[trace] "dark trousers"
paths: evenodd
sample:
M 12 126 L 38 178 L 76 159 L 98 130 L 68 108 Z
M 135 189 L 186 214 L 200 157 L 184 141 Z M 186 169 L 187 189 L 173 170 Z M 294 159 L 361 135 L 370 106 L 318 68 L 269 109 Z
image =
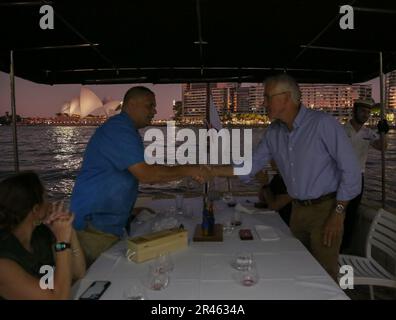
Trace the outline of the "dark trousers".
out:
M 342 242 L 340 250 L 341 254 L 346 250 L 348 250 L 352 243 L 352 237 L 359 219 L 358 214 L 358 208 L 360 204 L 362 198 L 364 187 L 364 176 L 362 173 L 362 186 L 361 193 L 350 201 L 347 206 L 345 215 L 344 224 L 344 229 Z

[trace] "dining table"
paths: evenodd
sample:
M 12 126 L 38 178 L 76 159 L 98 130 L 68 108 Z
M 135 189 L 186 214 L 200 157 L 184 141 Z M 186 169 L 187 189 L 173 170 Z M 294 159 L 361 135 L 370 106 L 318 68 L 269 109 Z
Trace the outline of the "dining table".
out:
M 100 299 L 105 300 L 124 300 L 129 287 L 138 281 L 145 289 L 145 299 L 154 300 L 334 300 L 349 300 L 348 296 L 315 259 L 299 240 L 294 237 L 277 212 L 264 208 L 255 208 L 259 198 L 252 196 L 242 196 L 234 197 L 232 205 L 223 199 L 214 200 L 213 204 L 215 223 L 224 226 L 222 241 L 193 241 L 194 231 L 202 222 L 203 197 L 184 198 L 182 210 L 175 210 L 175 199 L 160 199 L 150 201 L 148 205 L 152 212 L 146 211 L 131 221 L 129 238 L 145 235 L 170 226 L 181 227 L 188 231 L 188 243 L 184 248 L 168 253 L 174 267 L 168 274 L 169 280 L 166 286 L 160 290 L 153 290 L 147 285 L 150 274 L 149 270 L 154 260 L 137 263 L 127 258 L 127 237 L 122 239 L 104 253 L 90 266 L 84 278 L 76 282 L 72 288 L 73 299 L 78 299 L 85 290 L 95 281 L 110 281 L 111 283 Z M 245 285 L 241 281 L 242 272 L 235 264 L 239 256 L 247 254 L 252 257 L 257 279 L 253 284 Z M 253 239 L 242 241 L 239 231 L 249 229 Z M 235 224 L 236 219 L 240 225 Z

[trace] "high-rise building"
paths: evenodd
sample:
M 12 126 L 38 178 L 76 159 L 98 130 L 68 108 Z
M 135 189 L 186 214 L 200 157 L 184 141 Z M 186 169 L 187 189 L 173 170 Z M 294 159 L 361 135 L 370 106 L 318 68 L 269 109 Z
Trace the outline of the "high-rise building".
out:
M 385 75 L 387 76 L 385 77 L 386 85 L 386 100 L 384 100 L 388 103 L 386 104 L 387 108 L 394 109 L 395 111 L 396 107 L 396 70 L 395 70 Z
M 331 109 L 333 110 L 341 108 L 352 108 L 354 99 L 371 97 L 372 93 L 371 85 L 362 85 L 358 84 L 354 85 L 325 84 L 300 84 L 300 88 L 302 96 L 302 101 L 304 105 L 311 108 L 326 109 Z
M 354 99 L 371 97 L 372 93 L 371 85 L 362 85 L 358 84 L 352 85 L 324 84 L 300 84 L 302 96 L 302 101 L 306 107 L 319 109 L 323 109 L 337 116 L 347 116 L 353 105 Z M 236 83 L 213 83 L 209 85 L 213 101 L 220 115 L 232 113 L 248 113 L 265 114 L 264 101 L 264 84 L 260 84 L 244 87 Z M 204 118 L 206 109 L 206 91 L 207 85 L 203 83 L 195 83 L 182 85 L 182 100 L 183 110 L 182 115 L 184 119 L 197 120 L 201 120 Z M 395 83 L 394 90 L 396 90 L 396 72 L 393 77 L 388 78 Z M 393 95 L 396 101 L 396 91 Z
M 264 114 L 265 109 L 264 108 L 264 91 L 265 87 L 264 84 L 257 84 L 257 85 L 249 87 L 249 105 L 251 112 L 259 114 Z
M 228 113 L 243 113 L 250 112 L 249 103 L 249 88 L 245 87 L 241 87 L 238 83 L 213 83 L 209 86 L 213 102 L 219 113 L 221 115 Z M 206 110 L 206 84 L 194 83 L 196 84 L 183 84 L 182 88 L 183 118 L 191 120 L 201 120 L 204 118 Z
M 234 107 L 235 113 L 248 113 L 252 112 L 249 102 L 249 87 L 240 87 L 236 89 L 234 96 Z

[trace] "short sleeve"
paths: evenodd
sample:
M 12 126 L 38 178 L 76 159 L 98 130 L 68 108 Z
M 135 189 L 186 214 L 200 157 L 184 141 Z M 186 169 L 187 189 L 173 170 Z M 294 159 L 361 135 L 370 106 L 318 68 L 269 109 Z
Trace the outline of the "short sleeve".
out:
M 368 140 L 369 138 L 370 142 L 373 142 L 380 139 L 380 137 L 378 133 L 377 133 L 373 130 L 369 128 L 368 129 Z
M 144 162 L 144 149 L 142 140 L 137 130 L 128 126 L 124 125 L 122 126 L 103 127 L 101 132 L 99 149 L 103 156 L 119 170 L 126 170 L 128 167 L 137 163 Z

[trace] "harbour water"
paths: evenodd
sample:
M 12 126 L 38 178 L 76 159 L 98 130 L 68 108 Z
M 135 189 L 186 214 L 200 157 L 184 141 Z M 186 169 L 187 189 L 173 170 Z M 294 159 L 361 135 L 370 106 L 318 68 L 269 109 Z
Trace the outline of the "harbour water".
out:
M 18 130 L 18 139 L 20 166 L 20 170 L 33 170 L 38 173 L 46 185 L 49 197 L 53 199 L 63 199 L 68 200 L 71 194 L 75 180 L 81 165 L 85 148 L 89 139 L 97 127 L 47 126 L 20 126 Z M 381 154 L 376 149 L 370 148 L 366 169 L 365 198 L 378 203 L 381 199 Z M 396 130 L 392 129 L 388 134 L 389 145 L 386 154 L 386 183 L 387 207 L 396 208 Z M 11 126 L 0 126 L 0 179 L 12 173 L 14 169 Z M 140 192 L 147 194 L 173 193 L 191 191 L 201 192 L 203 187 L 198 184 L 182 180 L 160 185 L 140 185 Z M 242 183 L 236 178 L 232 178 L 232 189 L 241 192 L 258 190 L 259 184 L 254 182 L 248 185 Z M 253 147 L 257 144 L 264 132 L 265 128 L 252 128 L 253 138 Z M 219 178 L 216 182 L 220 189 L 225 187 L 224 179 Z M 161 131 L 166 132 L 166 127 L 158 127 Z

